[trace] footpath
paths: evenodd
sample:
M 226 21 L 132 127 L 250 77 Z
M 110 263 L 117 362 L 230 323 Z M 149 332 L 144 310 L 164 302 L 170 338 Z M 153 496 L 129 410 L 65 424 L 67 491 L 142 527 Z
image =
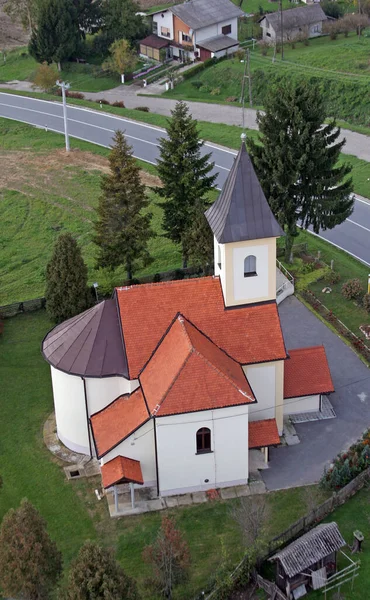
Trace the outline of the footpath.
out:
M 169 117 L 176 104 L 177 100 L 164 97 L 154 97 L 149 94 L 162 92 L 164 87 L 153 84 L 144 89 L 133 86 L 121 85 L 113 89 L 95 93 L 83 92 L 85 99 L 94 101 L 104 98 L 110 102 L 121 101 L 125 103 L 126 108 L 135 108 L 139 106 L 147 106 L 151 112 Z M 198 120 L 242 127 L 242 109 L 239 107 L 209 103 L 187 101 L 193 117 Z M 352 155 L 370 163 L 370 136 L 354 132 L 346 129 L 342 129 L 342 137 L 346 137 L 346 144 L 342 150 L 344 154 Z M 22 91 L 36 91 L 31 82 L 14 81 L 0 84 L 0 88 L 12 89 Z M 258 129 L 256 120 L 257 110 L 245 108 L 245 128 L 254 130 Z

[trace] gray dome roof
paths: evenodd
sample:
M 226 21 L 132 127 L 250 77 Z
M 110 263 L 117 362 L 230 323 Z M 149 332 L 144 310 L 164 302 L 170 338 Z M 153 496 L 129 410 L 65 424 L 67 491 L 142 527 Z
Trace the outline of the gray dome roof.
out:
M 58 325 L 47 334 L 42 343 L 42 354 L 49 363 L 57 369 L 75 375 L 90 377 L 105 377 L 118 375 L 128 377 L 128 367 L 123 343 L 121 327 L 115 300 L 110 299 L 102 302 L 82 313 Z

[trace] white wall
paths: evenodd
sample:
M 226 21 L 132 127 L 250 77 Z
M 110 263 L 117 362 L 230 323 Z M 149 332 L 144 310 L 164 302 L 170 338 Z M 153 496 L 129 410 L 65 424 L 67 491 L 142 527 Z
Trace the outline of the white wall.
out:
M 284 399 L 284 415 L 288 415 L 300 413 L 313 412 L 318 412 L 320 409 L 320 394 L 316 395 L 286 399 Z
M 221 58 L 222 56 L 226 55 L 230 55 L 234 53 L 238 50 L 239 46 L 240 45 L 236 45 L 224 50 L 223 50 L 213 53 L 211 53 L 211 57 Z
M 156 486 L 156 477 L 155 454 L 153 418 L 151 419 L 125 440 L 118 445 L 101 459 L 101 466 L 119 455 L 140 461 L 145 487 L 152 487 Z
M 234 19 L 229 19 L 217 24 L 212 25 L 199 29 L 195 33 L 195 40 L 196 44 L 202 41 L 222 34 L 222 27 L 227 25 L 231 25 L 231 32 L 228 36 L 237 40 L 238 38 L 237 18 L 232 18 Z
M 245 373 L 257 400 L 257 404 L 251 404 L 249 408 L 249 417 L 251 421 L 270 419 L 275 418 L 276 388 L 276 363 L 270 363 L 267 365 L 263 364 L 255 365 L 247 365 L 242 367 Z
M 248 405 L 215 410 L 156 418 L 160 494 L 164 496 L 238 484 L 246 483 L 248 478 Z M 202 427 L 208 427 L 211 431 L 211 441 L 212 453 L 196 454 L 196 432 Z
M 245 247 L 234 247 L 232 256 L 233 264 L 233 278 L 234 296 L 235 300 L 244 300 L 247 302 L 256 298 L 267 296 L 269 289 L 269 268 L 268 245 L 252 245 Z M 244 277 L 244 259 L 249 255 L 254 255 L 256 258 L 256 269 L 257 275 L 250 277 Z
M 138 380 L 128 380 L 123 377 L 108 377 L 104 378 L 86 378 L 86 388 L 88 403 L 89 416 L 99 411 L 104 408 L 119 396 L 125 394 L 132 393 L 139 385 Z
M 157 34 L 158 36 L 166 39 L 173 39 L 174 34 L 173 29 L 173 14 L 169 11 L 165 11 L 162 13 L 158 13 L 153 16 L 153 21 L 158 23 L 158 29 Z M 166 36 L 161 35 L 161 27 L 165 27 L 170 29 L 170 38 Z
M 58 370 L 51 366 L 51 371 L 53 392 L 58 436 L 62 443 L 75 452 L 90 455 L 84 391 L 83 381 L 81 377 L 68 374 Z

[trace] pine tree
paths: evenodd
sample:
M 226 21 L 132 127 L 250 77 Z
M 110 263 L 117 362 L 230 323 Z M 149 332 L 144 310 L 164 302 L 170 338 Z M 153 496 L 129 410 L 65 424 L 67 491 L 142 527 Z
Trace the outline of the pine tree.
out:
M 22 598 L 26 600 L 46 600 L 50 597 L 50 593 L 55 586 L 61 574 L 62 568 L 62 557 L 54 542 L 50 538 L 46 530 L 46 522 L 30 502 L 23 500 L 18 510 L 10 509 L 3 519 L 0 530 L 0 587 L 3 593 L 10 597 Z
M 37 25 L 33 30 L 29 45 L 29 52 L 38 62 L 57 63 L 60 71 L 62 61 L 70 58 L 76 51 L 79 39 L 79 31 L 77 14 L 72 0 L 47 0 L 40 4 L 37 21 Z
M 185 235 L 186 237 L 186 244 L 189 249 L 189 261 L 194 264 L 201 266 L 204 274 L 206 275 L 211 273 L 214 259 L 214 245 L 213 234 L 204 213 L 208 207 L 208 203 L 206 204 L 202 201 L 197 201 L 193 210 L 190 222 L 190 226 Z
M 335 119 L 322 126 L 327 116 L 323 99 L 316 85 L 303 83 L 295 84 L 290 83 L 273 88 L 265 102 L 265 114 L 258 113 L 257 119 L 260 132 L 259 141 L 262 145 L 252 140 L 248 140 L 248 147 L 259 179 L 270 206 L 281 226 L 285 228 L 286 235 L 285 258 L 290 261 L 294 237 L 298 235 L 297 220 L 304 229 L 312 226 L 313 232 L 318 233 L 320 229 L 330 229 L 344 221 L 353 212 L 352 179 L 347 177 L 352 168 L 347 164 L 338 165 L 338 159 L 346 140 L 337 141 L 341 130 L 335 126 Z
M 95 225 L 94 243 L 99 247 L 97 263 L 99 267 L 107 268 L 112 270 L 121 265 L 125 266 L 128 279 L 132 279 L 133 272 L 136 268 L 150 264 L 151 258 L 147 247 L 148 240 L 155 235 L 150 226 L 152 215 L 146 211 L 143 215 L 143 210 L 147 208 L 149 204 L 145 191 L 145 186 L 141 183 L 140 174 L 140 169 L 132 155 L 132 148 L 128 145 L 122 132 L 117 130 L 114 137 L 114 143 L 109 157 L 110 169 L 110 174 L 103 176 L 101 185 L 102 193 L 97 210 L 98 219 Z
M 101 548 L 95 543 L 87 541 L 81 548 L 77 557 L 72 563 L 66 587 L 61 594 L 61 600 L 138 600 L 138 595 L 136 585 L 134 581 L 126 575 L 119 563 L 115 559 L 112 550 Z
M 197 123 L 189 113 L 189 108 L 184 102 L 180 101 L 171 112 L 172 117 L 167 128 L 168 137 L 160 139 L 160 158 L 157 165 L 158 173 L 164 186 L 155 190 L 166 201 L 159 204 L 164 210 L 163 228 L 166 236 L 175 243 L 182 244 L 183 266 L 186 267 L 189 254 L 189 248 L 187 242 L 187 234 L 195 205 L 199 201 L 205 203 L 208 192 L 213 189 L 217 175 L 210 174 L 214 167 L 214 163 L 209 163 L 211 154 L 201 155 L 201 149 L 205 143 L 199 139 Z
M 106 36 L 109 44 L 119 39 L 125 39 L 132 43 L 145 37 L 149 32 L 148 26 L 140 14 L 140 6 L 133 0 L 106 0 L 102 3 L 103 21 L 103 27 L 102 29 Z
M 63 233 L 59 237 L 55 245 L 53 254 L 46 271 L 46 279 L 47 283 L 45 293 L 47 310 L 51 318 L 56 322 L 60 322 L 76 315 L 82 312 L 91 306 L 92 302 L 92 296 L 87 284 L 87 268 L 83 260 L 80 249 L 75 240 L 70 233 Z

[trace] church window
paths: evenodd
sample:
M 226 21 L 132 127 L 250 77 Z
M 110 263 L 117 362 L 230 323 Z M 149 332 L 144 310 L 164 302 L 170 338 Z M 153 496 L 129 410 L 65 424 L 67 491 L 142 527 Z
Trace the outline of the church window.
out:
M 209 428 L 203 428 L 199 429 L 196 434 L 196 440 L 197 454 L 211 452 L 211 432 Z
M 248 277 L 255 276 L 257 275 L 256 268 L 256 256 L 252 255 L 248 255 L 244 260 L 244 277 Z

